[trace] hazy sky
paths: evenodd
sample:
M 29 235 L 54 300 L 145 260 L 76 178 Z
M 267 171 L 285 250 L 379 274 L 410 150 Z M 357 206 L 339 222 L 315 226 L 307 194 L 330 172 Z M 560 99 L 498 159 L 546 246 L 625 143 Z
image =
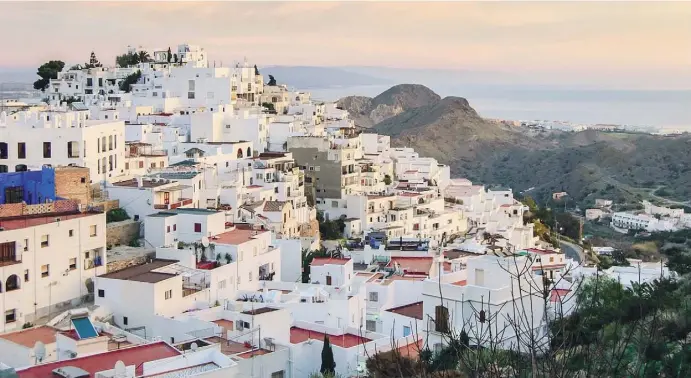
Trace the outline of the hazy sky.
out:
M 413 68 L 442 68 L 515 72 L 519 75 L 541 72 L 566 79 L 640 81 L 650 87 L 685 87 L 691 76 L 691 2 L 644 2 L 467 2 L 423 3 L 253 2 L 121 2 L 117 3 L 37 2 L 0 2 L 0 30 L 3 52 L 0 56 L 0 67 L 35 67 L 48 59 L 61 59 L 69 64 L 86 61 L 93 49 L 102 62 L 113 63 L 115 55 L 126 50 L 127 45 L 165 47 L 184 42 L 205 46 L 212 60 L 228 62 L 245 57 L 260 65 L 362 65 Z

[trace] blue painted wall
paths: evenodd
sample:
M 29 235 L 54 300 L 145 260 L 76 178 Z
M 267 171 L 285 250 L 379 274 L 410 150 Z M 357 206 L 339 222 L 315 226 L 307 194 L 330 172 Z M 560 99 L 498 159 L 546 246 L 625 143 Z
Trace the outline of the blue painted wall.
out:
M 48 199 L 53 201 L 56 199 L 55 190 L 55 172 L 53 168 L 44 167 L 41 171 L 32 171 L 5 173 L 0 173 L 0 204 L 5 204 L 5 189 L 9 187 L 22 186 L 24 189 L 24 201 L 28 204 L 46 203 Z

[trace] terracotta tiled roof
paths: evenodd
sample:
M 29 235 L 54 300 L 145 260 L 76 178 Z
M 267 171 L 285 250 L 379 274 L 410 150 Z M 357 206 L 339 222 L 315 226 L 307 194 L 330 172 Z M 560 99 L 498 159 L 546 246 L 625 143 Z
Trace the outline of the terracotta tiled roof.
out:
M 281 212 L 286 204 L 286 202 L 284 201 L 266 201 L 264 205 L 264 206 L 263 210 L 267 212 Z
M 413 303 L 393 308 L 387 310 L 388 312 L 392 312 L 401 315 L 417 319 L 422 320 L 424 312 L 423 309 L 423 302 L 416 302 Z

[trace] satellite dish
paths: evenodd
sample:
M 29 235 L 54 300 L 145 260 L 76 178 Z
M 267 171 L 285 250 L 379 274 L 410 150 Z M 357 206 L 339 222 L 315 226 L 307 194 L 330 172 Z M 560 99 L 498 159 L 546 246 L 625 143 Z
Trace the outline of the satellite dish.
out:
M 203 238 L 202 236 L 201 243 L 204 247 L 208 247 L 209 245 L 209 241 L 208 237 L 204 236 Z
M 34 350 L 34 354 L 37 362 L 42 362 L 46 355 L 46 349 L 44 343 L 40 341 L 35 342 Z
M 195 352 L 198 348 L 198 344 L 196 343 L 192 343 L 190 347 L 193 352 Z
M 126 366 L 124 362 L 120 360 L 119 360 L 115 363 L 114 370 L 114 377 L 117 378 L 125 378 L 126 376 Z

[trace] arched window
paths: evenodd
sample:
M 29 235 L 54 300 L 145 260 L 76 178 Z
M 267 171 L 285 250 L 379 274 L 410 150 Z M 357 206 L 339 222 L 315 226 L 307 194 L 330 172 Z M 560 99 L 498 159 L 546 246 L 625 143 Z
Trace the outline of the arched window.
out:
M 239 158 L 243 158 L 243 152 L 241 148 L 239 149 L 238 149 L 237 153 L 237 157 Z
M 252 151 L 250 147 L 247 147 L 246 155 L 247 157 L 251 157 L 252 155 Z
M 5 288 L 7 292 L 19 289 L 19 281 L 18 276 L 13 274 L 7 278 Z

